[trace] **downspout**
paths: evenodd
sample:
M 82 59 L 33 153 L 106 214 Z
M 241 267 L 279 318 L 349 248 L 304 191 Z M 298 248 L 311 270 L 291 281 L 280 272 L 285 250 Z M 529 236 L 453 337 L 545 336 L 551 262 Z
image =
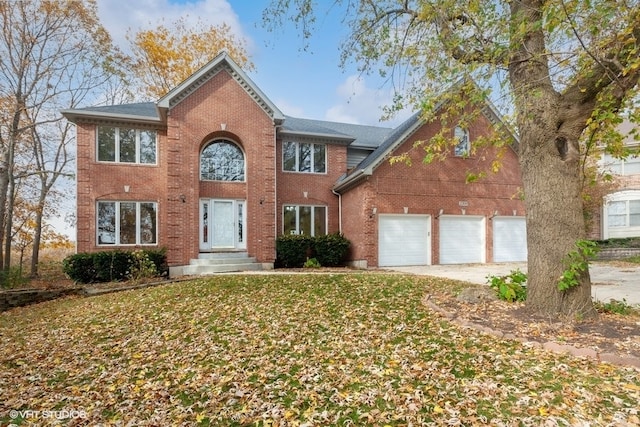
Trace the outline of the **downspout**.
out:
M 274 159 L 274 234 L 276 241 L 278 236 L 278 209 L 277 194 L 278 182 L 277 178 L 278 176 L 277 163 L 278 159 L 277 152 L 277 136 L 278 128 L 282 126 L 282 123 L 278 124 L 276 119 L 274 122 L 274 148 L 275 152 Z M 275 267 L 275 260 L 277 259 L 277 255 L 276 246 L 274 240 L 274 251 L 273 255 L 274 263 L 274 269 Z
M 339 202 L 339 231 L 341 235 L 342 233 L 342 203 L 341 194 L 332 189 L 332 192 L 333 194 L 338 196 Z

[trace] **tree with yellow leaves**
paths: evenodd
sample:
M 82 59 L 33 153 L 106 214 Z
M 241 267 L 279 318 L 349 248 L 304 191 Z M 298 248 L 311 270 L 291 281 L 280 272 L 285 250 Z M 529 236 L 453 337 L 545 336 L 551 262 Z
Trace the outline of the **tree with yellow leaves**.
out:
M 161 25 L 151 30 L 143 30 L 134 34 L 128 33 L 127 38 L 131 44 L 133 80 L 138 81 L 144 94 L 155 99 L 160 98 L 204 65 L 224 49 L 244 70 L 251 70 L 255 68 L 248 58 L 244 40 L 237 38 L 227 24 L 207 26 L 199 19 L 196 25 L 187 24 L 184 18 L 180 18 L 169 27 Z

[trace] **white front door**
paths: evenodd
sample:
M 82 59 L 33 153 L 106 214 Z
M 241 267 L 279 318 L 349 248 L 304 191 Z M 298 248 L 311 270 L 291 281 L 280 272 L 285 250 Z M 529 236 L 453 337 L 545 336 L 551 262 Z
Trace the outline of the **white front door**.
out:
M 200 199 L 200 223 L 199 227 L 200 241 L 200 251 L 246 249 L 245 202 L 241 200 L 215 199 Z

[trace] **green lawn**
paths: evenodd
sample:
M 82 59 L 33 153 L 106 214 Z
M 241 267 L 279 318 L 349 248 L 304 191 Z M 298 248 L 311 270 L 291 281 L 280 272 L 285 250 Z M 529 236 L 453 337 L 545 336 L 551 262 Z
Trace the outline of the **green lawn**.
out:
M 311 274 L 307 275 L 246 275 L 222 276 L 88 298 L 66 299 L 0 313 L 0 425 L 130 425 L 134 426 L 203 425 L 356 426 L 489 425 L 634 425 L 639 422 L 640 372 L 630 368 L 619 368 L 546 352 L 460 328 L 429 311 L 420 302 L 424 294 L 456 284 L 445 280 L 388 274 Z

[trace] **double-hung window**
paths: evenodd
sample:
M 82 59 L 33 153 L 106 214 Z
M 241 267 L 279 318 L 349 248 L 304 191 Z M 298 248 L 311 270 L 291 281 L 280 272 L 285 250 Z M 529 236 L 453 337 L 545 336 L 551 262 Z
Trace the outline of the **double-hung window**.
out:
M 465 157 L 469 155 L 470 151 L 470 143 L 469 134 L 468 130 L 460 127 L 456 127 L 454 131 L 454 137 L 457 142 L 455 146 L 454 151 L 455 156 L 461 157 Z
M 157 204 L 153 202 L 115 201 L 98 201 L 97 206 L 97 241 L 99 245 L 152 245 L 157 244 Z
M 157 131 L 120 127 L 97 126 L 97 160 L 103 162 L 133 163 L 142 164 L 156 164 L 157 160 Z
M 283 142 L 283 171 L 314 173 L 326 173 L 326 145 L 324 144 L 290 142 Z
M 291 234 L 317 236 L 326 234 L 327 226 L 327 210 L 326 206 L 290 205 L 285 205 L 283 216 L 283 234 Z

